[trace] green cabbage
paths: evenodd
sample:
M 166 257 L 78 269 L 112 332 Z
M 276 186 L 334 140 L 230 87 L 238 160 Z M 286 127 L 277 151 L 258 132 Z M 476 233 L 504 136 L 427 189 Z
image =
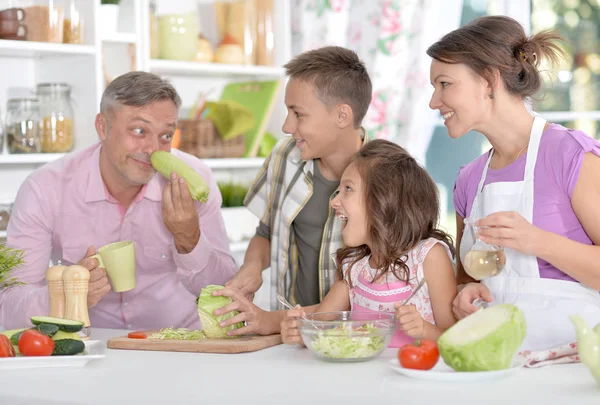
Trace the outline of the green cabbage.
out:
M 526 335 L 526 324 L 523 312 L 513 304 L 500 304 L 476 312 L 461 320 L 442 334 L 438 340 L 438 345 L 441 356 L 447 365 L 457 371 L 483 371 L 500 370 L 510 368 L 514 357 L 521 345 Z
M 238 311 L 233 311 L 217 317 L 214 315 L 214 311 L 232 302 L 231 298 L 223 296 L 212 296 L 211 292 L 225 288 L 219 285 L 207 285 L 201 292 L 197 300 L 198 312 L 206 338 L 228 338 L 227 332 L 233 330 L 240 328 L 244 326 L 244 322 L 239 322 L 224 328 L 220 327 L 219 323 L 225 320 L 233 317 L 239 313 Z
M 340 327 L 318 332 L 317 336 L 308 343 L 314 351 L 324 357 L 334 359 L 352 359 L 369 358 L 375 356 L 384 349 L 385 343 L 385 336 L 368 336 L 376 332 L 376 328 L 370 324 L 366 324 L 359 329 L 348 331 L 347 328 Z M 357 336 L 357 333 L 364 332 L 366 336 Z

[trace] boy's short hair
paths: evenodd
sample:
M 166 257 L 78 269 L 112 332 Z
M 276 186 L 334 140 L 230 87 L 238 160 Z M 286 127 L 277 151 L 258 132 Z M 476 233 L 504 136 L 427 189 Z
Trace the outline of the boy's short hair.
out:
M 307 51 L 295 57 L 284 66 L 287 75 L 291 78 L 310 82 L 314 85 L 317 97 L 328 108 L 340 101 L 348 104 L 352 109 L 354 117 L 354 127 L 359 128 L 371 102 L 372 92 L 372 83 L 364 63 L 360 60 L 357 54 L 352 50 L 337 46 L 329 46 Z

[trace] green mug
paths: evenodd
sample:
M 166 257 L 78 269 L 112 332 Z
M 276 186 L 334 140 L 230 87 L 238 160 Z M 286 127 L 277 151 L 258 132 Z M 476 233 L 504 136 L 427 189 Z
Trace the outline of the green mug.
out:
M 105 269 L 115 292 L 123 292 L 135 288 L 136 284 L 136 276 L 135 253 L 134 245 L 132 241 L 120 241 L 103 246 L 97 250 L 98 253 L 90 257 L 98 260 L 99 266 Z

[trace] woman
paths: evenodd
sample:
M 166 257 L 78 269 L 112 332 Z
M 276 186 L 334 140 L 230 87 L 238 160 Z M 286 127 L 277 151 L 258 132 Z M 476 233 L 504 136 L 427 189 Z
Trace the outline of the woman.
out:
M 549 32 L 543 32 L 528 38 L 519 23 L 509 17 L 491 16 L 479 19 L 448 34 L 428 49 L 427 54 L 433 58 L 430 72 L 434 92 L 429 106 L 442 112 L 450 138 L 457 138 L 471 130 L 481 132 L 491 143 L 493 149 L 461 168 L 456 181 L 453 200 L 457 213 L 457 274 L 460 291 L 453 304 L 455 315 L 460 319 L 479 309 L 472 302 L 478 298 L 493 303 L 513 303 L 525 312 L 528 332 L 522 350 L 543 350 L 575 341 L 576 337 L 568 316 L 580 313 L 592 326 L 600 322 L 600 163 L 600 143 L 580 131 L 571 130 L 532 115 L 526 107 L 526 101 L 539 90 L 542 82 L 538 68 L 544 57 L 555 63 L 563 53 L 554 41 L 561 38 Z M 465 228 L 464 221 L 467 217 L 479 224 L 478 236 L 485 242 L 503 247 L 507 262 L 501 272 L 478 283 L 467 275 L 463 267 L 465 256 L 474 243 L 470 227 Z

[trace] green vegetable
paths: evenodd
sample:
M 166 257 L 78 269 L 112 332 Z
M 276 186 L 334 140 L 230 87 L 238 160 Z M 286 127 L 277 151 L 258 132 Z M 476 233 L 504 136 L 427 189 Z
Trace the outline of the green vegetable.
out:
M 67 332 L 80 332 L 83 328 L 83 322 L 78 321 L 74 320 L 65 319 L 42 316 L 35 316 L 30 318 L 33 325 L 48 324 L 56 325 L 61 330 Z
M 41 333 L 50 337 L 54 336 L 58 331 L 59 329 L 58 325 L 50 324 L 43 323 L 39 325 L 38 324 L 36 329 Z
M 17 351 L 18 353 L 18 339 L 23 331 L 30 329 L 28 328 L 23 328 L 21 329 L 16 329 L 4 331 L 3 330 L 2 334 L 8 337 L 13 345 Z
M 11 277 L 11 271 L 15 268 L 24 263 L 23 258 L 23 251 L 9 248 L 3 243 L 0 246 L 0 290 L 19 285 L 25 285 L 14 277 Z
M 202 289 L 197 301 L 198 307 L 198 311 L 205 335 L 209 338 L 228 338 L 227 331 L 234 330 L 244 326 L 243 322 L 239 322 L 233 325 L 224 328 L 220 327 L 219 323 L 238 314 L 238 312 L 234 311 L 227 314 L 216 317 L 214 311 L 232 302 L 231 298 L 223 296 L 213 296 L 210 294 L 214 291 L 224 288 L 223 286 L 215 285 L 208 285 Z
M 513 359 L 521 345 L 526 335 L 526 324 L 523 312 L 513 304 L 500 304 L 476 312 L 461 320 L 442 334 L 438 340 L 438 345 L 441 356 L 447 365 L 457 371 L 486 371 L 507 369 L 511 367 Z
M 85 345 L 83 341 L 79 340 L 71 339 L 63 339 L 55 341 L 55 347 L 52 355 L 74 355 L 78 354 L 83 353 L 85 349 Z
M 578 348 L 581 361 L 590 371 L 599 386 L 600 384 L 600 324 L 597 325 L 592 329 L 588 327 L 584 319 L 579 315 L 572 315 L 570 318 L 576 329 Z
M 58 332 L 51 337 L 55 341 L 68 339 L 75 340 L 81 340 L 81 338 L 78 333 L 74 332 L 67 332 L 59 330 Z
M 371 336 L 376 329 L 372 324 L 365 324 L 361 328 L 348 331 L 346 327 L 340 327 L 318 332 L 316 337 L 305 343 L 322 356 L 327 358 L 336 359 L 357 359 L 374 357 L 385 348 L 385 336 Z M 360 332 L 364 332 L 365 336 L 360 336 Z
M 171 173 L 175 172 L 179 177 L 185 179 L 192 198 L 202 203 L 206 203 L 209 195 L 209 187 L 205 180 L 193 169 L 182 160 L 170 153 L 165 151 L 154 151 L 151 156 L 151 163 L 155 170 L 156 170 L 167 179 L 170 179 Z
M 158 332 L 154 333 L 149 336 L 150 339 L 175 340 L 200 340 L 206 338 L 205 333 L 201 330 L 191 330 L 184 328 L 180 328 L 176 329 L 172 328 L 163 328 Z

